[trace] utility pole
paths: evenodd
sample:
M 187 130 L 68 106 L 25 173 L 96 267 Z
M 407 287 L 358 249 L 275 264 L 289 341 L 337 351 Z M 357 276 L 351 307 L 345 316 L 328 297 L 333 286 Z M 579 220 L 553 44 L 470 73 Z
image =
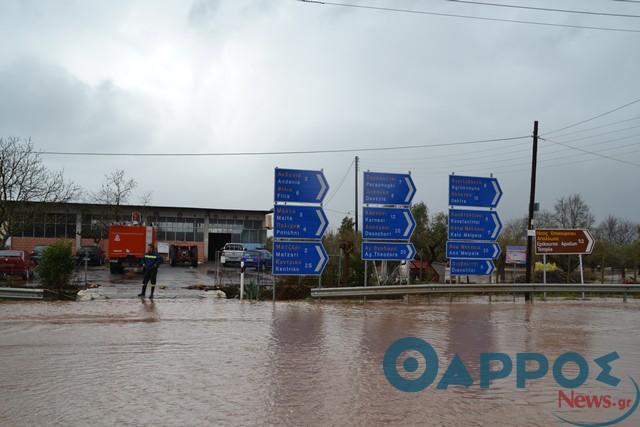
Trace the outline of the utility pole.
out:
M 359 162 L 359 157 L 355 155 L 355 216 L 355 232 L 357 237 L 358 229 L 359 231 L 358 222 L 358 184 Z
M 534 121 L 533 137 L 532 158 L 531 178 L 530 189 L 530 196 L 528 218 L 528 226 L 526 230 L 533 230 L 533 223 L 535 200 L 536 178 L 537 159 L 538 137 L 538 121 Z M 527 231 L 527 245 L 526 268 L 526 283 L 532 283 L 533 247 L 533 236 Z M 531 298 L 531 293 L 525 293 L 525 301 L 529 301 Z

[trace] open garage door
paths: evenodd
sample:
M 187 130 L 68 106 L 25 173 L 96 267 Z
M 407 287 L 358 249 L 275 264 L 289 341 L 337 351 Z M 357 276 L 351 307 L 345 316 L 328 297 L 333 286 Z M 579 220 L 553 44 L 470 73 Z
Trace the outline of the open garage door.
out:
M 209 233 L 208 250 L 208 261 L 215 261 L 216 253 L 219 251 L 221 251 L 225 244 L 231 242 L 231 233 Z

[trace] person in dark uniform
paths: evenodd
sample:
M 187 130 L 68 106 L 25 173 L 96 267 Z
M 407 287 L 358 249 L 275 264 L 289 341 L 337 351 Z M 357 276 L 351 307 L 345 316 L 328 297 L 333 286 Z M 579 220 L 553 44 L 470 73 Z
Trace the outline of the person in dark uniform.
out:
M 162 262 L 162 258 L 155 250 L 153 245 L 149 243 L 147 252 L 142 260 L 144 276 L 143 275 L 142 290 L 138 297 L 145 297 L 147 285 L 150 280 L 151 284 L 150 298 L 153 299 L 155 289 L 158 267 Z

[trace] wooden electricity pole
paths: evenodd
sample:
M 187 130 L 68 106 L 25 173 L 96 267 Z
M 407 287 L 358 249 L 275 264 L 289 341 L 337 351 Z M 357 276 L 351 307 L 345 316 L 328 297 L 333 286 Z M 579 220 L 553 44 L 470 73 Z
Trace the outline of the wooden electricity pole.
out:
M 537 158 L 538 140 L 538 121 L 534 121 L 533 137 L 532 160 L 530 191 L 530 197 L 528 215 L 527 240 L 526 269 L 526 283 L 532 283 L 533 250 L 533 236 L 531 235 L 529 230 L 533 230 L 533 224 L 535 201 L 536 179 Z M 529 301 L 531 297 L 531 293 L 525 293 L 525 300 Z

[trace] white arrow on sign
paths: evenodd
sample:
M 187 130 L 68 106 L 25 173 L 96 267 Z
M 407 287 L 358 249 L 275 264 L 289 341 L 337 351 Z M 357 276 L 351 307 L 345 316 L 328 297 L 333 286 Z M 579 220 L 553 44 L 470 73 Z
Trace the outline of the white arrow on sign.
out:
M 415 187 L 412 185 L 411 180 L 409 177 L 405 177 L 405 179 L 407 186 L 409 190 L 406 197 L 404 201 L 408 203 L 411 199 L 413 195 L 415 192 Z
M 408 260 L 412 260 L 414 258 L 415 252 L 412 245 L 411 244 L 407 244 L 408 254 L 407 258 Z
M 322 200 L 327 190 L 327 186 L 323 177 L 321 173 L 317 173 L 316 176 L 319 182 L 321 187 L 319 192 L 316 198 L 318 200 Z
M 325 260 L 325 257 L 319 245 L 316 245 L 316 250 L 319 256 L 319 261 L 315 269 L 313 270 L 316 272 L 320 272 L 322 267 Z
M 492 262 L 488 260 L 486 260 L 487 270 L 486 269 L 486 274 L 491 274 L 493 271 L 494 267 Z
M 498 200 L 502 194 L 502 192 L 498 186 L 497 184 L 497 180 L 492 180 L 492 184 L 494 188 L 495 192 L 495 195 L 493 200 L 492 201 L 492 206 L 495 206 Z
M 595 243 L 595 240 L 588 230 L 584 229 L 583 231 L 588 241 L 587 247 L 586 250 L 587 253 L 590 254 L 592 253 L 593 247 Z
M 499 231 L 500 231 L 500 226 L 497 215 L 496 213 L 492 213 L 491 215 L 494 222 L 494 229 L 492 235 L 491 233 L 491 237 L 492 239 L 496 239 Z
M 404 216 L 407 222 L 407 227 L 404 232 L 403 235 L 404 237 L 408 237 L 412 227 L 413 223 L 413 222 L 408 212 L 408 211 L 405 210 L 403 213 L 404 213 Z
M 493 244 L 494 250 L 494 254 L 493 252 L 492 258 L 497 258 L 500 252 L 500 246 L 496 243 Z
M 321 236 L 325 226 L 326 222 L 322 213 L 322 209 L 320 208 L 315 210 L 317 211 L 316 212 L 320 221 L 320 224 L 315 234 L 317 236 Z

